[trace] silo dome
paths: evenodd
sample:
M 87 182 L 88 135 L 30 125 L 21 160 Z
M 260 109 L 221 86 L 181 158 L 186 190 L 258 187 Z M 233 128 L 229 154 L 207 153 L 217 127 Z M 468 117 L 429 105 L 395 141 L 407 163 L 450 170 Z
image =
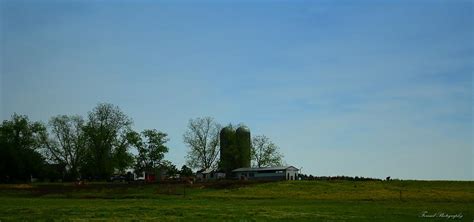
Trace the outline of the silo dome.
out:
M 246 126 L 241 126 L 235 131 L 237 132 L 241 132 L 250 133 L 250 129 Z

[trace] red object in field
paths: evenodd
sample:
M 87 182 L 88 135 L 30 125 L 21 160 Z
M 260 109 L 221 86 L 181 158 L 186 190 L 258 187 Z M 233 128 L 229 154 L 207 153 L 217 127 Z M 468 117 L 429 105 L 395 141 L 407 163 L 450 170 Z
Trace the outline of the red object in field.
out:
M 156 176 L 153 174 L 148 174 L 148 172 L 145 176 L 145 182 L 147 183 L 151 183 L 156 181 Z

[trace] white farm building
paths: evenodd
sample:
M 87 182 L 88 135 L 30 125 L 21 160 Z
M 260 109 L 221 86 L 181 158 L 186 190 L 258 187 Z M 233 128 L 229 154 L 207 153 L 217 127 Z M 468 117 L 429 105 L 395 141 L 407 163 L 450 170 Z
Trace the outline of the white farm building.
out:
M 298 174 L 299 169 L 295 167 L 291 166 L 282 166 L 278 167 L 254 168 L 239 168 L 232 171 L 233 177 L 238 179 L 247 180 L 297 180 Z

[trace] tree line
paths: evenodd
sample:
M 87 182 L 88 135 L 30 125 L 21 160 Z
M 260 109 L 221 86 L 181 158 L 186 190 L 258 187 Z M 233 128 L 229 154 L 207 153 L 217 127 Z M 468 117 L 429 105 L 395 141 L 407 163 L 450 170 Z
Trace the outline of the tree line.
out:
M 108 103 L 100 103 L 84 117 L 77 115 L 60 115 L 51 117 L 47 124 L 37 121 L 32 121 L 25 115 L 12 114 L 11 119 L 3 121 L 0 126 L 0 180 L 5 182 L 28 181 L 33 177 L 38 178 L 59 178 L 65 180 L 74 180 L 78 178 L 104 180 L 115 174 L 124 174 L 127 169 L 132 169 L 136 172 L 144 172 L 164 170 L 171 175 L 179 173 L 188 176 L 192 174 L 192 169 L 214 169 L 218 166 L 219 158 L 219 132 L 222 126 L 209 117 L 191 119 L 183 136 L 183 140 L 189 149 L 186 159 L 186 164 L 179 170 L 169 161 L 164 159 L 165 154 L 170 150 L 166 144 L 169 140 L 168 135 L 156 129 L 146 129 L 140 132 L 135 131 L 132 127 L 133 121 L 116 106 Z M 252 157 L 255 166 L 261 167 L 281 164 L 282 157 L 277 146 L 264 136 L 255 136 L 252 141 Z M 130 151 L 136 150 L 135 155 Z
M 309 175 L 305 174 L 299 174 L 299 176 L 301 179 L 302 180 L 310 180 L 329 181 L 382 181 L 381 179 L 377 178 L 364 177 L 354 176 L 356 177 L 348 176 L 314 176 L 310 174 Z M 389 178 L 388 176 L 386 180 L 390 180 L 390 176 Z

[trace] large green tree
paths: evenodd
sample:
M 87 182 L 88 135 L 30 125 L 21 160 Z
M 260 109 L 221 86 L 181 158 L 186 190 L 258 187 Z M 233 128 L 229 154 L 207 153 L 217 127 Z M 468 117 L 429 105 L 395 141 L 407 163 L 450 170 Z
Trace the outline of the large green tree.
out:
M 45 126 L 39 122 L 32 122 L 25 116 L 15 114 L 11 116 L 11 120 L 4 120 L 0 126 L 0 180 L 7 181 L 18 181 L 16 180 L 27 181 L 31 176 L 35 177 L 40 175 L 45 163 L 44 159 L 39 151 L 43 146 L 43 138 L 47 137 L 47 132 Z
M 115 169 L 123 170 L 132 164 L 129 151 L 130 146 L 127 134 L 131 132 L 132 120 L 120 110 L 118 106 L 106 103 L 99 103 L 88 115 L 88 121 L 84 128 L 84 132 L 87 139 L 87 145 L 85 163 L 83 171 L 87 175 L 104 179 L 109 177 L 113 173 Z
M 118 142 L 116 147 L 113 152 L 113 161 L 114 169 L 120 173 L 120 174 L 124 174 L 126 170 L 133 166 L 134 161 L 134 157 L 132 153 L 131 155 L 130 149 L 135 146 L 133 142 L 131 139 L 130 135 L 133 135 L 135 132 L 131 130 L 130 131 L 125 133 L 126 134 L 122 134 Z
M 170 177 L 179 174 L 180 171 L 177 169 L 176 165 L 174 165 L 171 161 L 167 160 L 163 160 L 161 164 L 160 168 L 165 171 L 166 176 Z
M 145 130 L 140 134 L 136 133 L 130 136 L 131 140 L 135 144 L 138 151 L 138 155 L 136 157 L 135 168 L 136 172 L 151 171 L 157 170 L 163 163 L 164 154 L 168 152 L 169 148 L 164 144 L 170 140 L 167 138 L 167 134 L 156 130 L 155 128 L 150 130 Z
M 212 117 L 205 117 L 203 118 L 198 118 L 189 120 L 188 127 L 187 131 L 184 133 L 183 138 L 184 142 L 189 148 L 187 156 L 187 165 L 195 169 L 206 169 L 213 168 L 217 167 L 219 151 L 219 132 L 222 126 L 216 122 Z
M 184 164 L 181 168 L 180 172 L 181 176 L 189 177 L 193 175 L 193 173 L 192 169 L 188 167 L 185 165 Z
M 68 178 L 73 179 L 79 175 L 79 170 L 85 157 L 86 147 L 86 137 L 83 129 L 85 125 L 85 122 L 81 116 L 76 116 L 58 115 L 50 119 L 49 124 L 52 137 L 45 140 L 45 153 L 47 158 L 52 162 L 59 165 L 65 166 Z
M 264 135 L 256 135 L 252 139 L 251 155 L 254 167 L 265 167 L 278 166 L 283 164 L 282 162 L 283 156 L 280 152 L 278 146 L 272 142 L 269 138 Z

